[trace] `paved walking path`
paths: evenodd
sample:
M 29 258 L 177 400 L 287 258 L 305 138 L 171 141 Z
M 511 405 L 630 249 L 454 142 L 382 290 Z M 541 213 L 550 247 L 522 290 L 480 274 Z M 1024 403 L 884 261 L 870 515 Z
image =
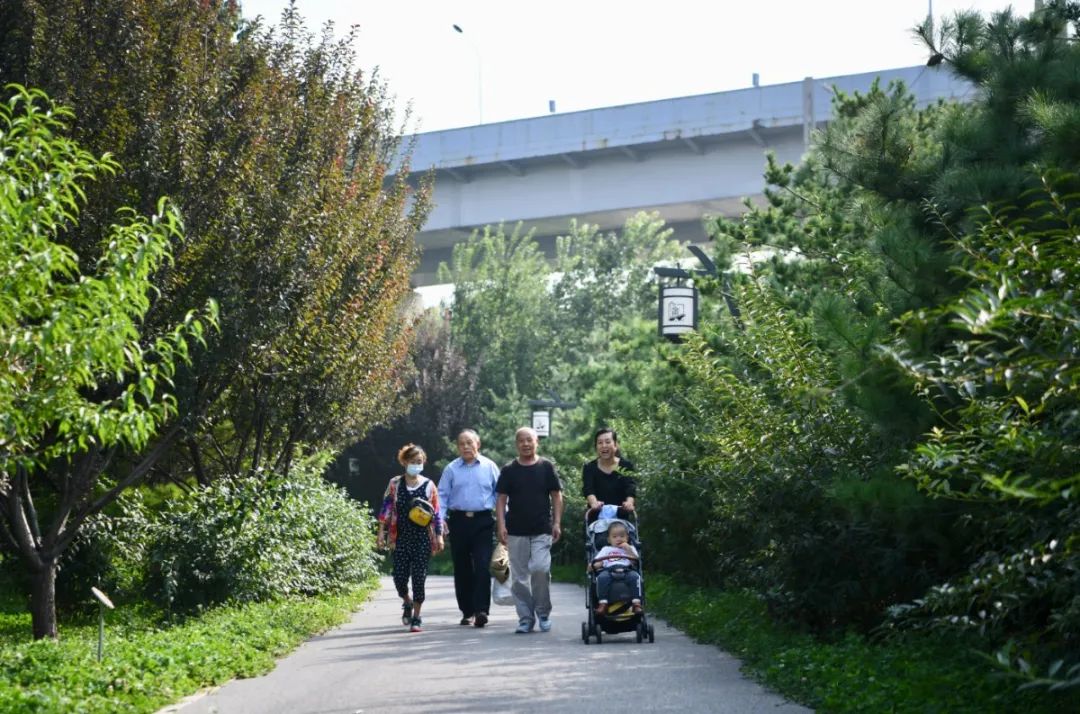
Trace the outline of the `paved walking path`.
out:
M 769 692 L 740 674 L 738 660 L 713 647 L 699 644 L 655 619 L 655 644 L 637 643 L 633 633 L 605 636 L 602 644 L 582 644 L 580 627 L 585 615 L 584 589 L 576 585 L 552 584 L 554 629 L 549 633 L 513 634 L 516 618 L 512 607 L 494 607 L 489 625 L 483 629 L 459 626 L 451 577 L 433 576 L 428 578 L 423 633 L 410 633 L 400 623 L 400 603 L 388 578 L 383 578 L 381 590 L 345 625 L 308 641 L 264 677 L 233 682 L 171 711 L 181 714 L 343 714 L 503 712 L 583 713 L 613 711 L 652 712 L 789 713 L 810 711 Z

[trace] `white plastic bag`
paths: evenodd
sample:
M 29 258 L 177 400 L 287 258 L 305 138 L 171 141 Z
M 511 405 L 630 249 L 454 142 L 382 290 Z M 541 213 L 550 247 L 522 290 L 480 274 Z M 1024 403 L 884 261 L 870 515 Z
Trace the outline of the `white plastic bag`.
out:
M 501 583 L 496 579 L 492 577 L 492 601 L 496 604 L 502 606 L 512 606 L 515 604 L 511 590 L 509 580 L 505 583 Z

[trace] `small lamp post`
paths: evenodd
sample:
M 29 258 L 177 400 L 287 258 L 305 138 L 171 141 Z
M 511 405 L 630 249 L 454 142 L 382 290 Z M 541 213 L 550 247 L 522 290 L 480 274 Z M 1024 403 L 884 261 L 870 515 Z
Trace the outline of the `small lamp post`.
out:
M 550 437 L 551 433 L 552 409 L 561 408 L 567 409 L 576 407 L 578 403 L 565 402 L 555 393 L 547 388 L 546 393 L 552 398 L 545 400 L 529 400 L 528 404 L 531 409 L 531 424 L 538 437 Z
M 103 654 L 105 608 L 114 609 L 114 605 L 108 597 L 96 587 L 91 587 L 91 592 L 95 598 L 99 603 L 99 624 L 98 635 L 97 658 L 98 662 L 102 662 Z

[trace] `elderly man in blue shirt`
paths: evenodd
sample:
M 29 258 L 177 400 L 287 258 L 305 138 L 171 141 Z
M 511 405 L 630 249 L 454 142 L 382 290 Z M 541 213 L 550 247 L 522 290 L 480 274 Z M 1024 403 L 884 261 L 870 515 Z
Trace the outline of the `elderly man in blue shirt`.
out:
M 493 510 L 495 505 L 499 467 L 491 460 L 480 453 L 480 438 L 474 430 L 466 429 L 457 436 L 457 448 L 460 455 L 444 468 L 438 487 L 440 502 L 445 510 L 444 531 L 449 537 L 454 571 L 455 596 L 463 616 L 459 624 L 483 627 L 487 624 L 491 598 L 489 565 L 493 550 L 494 522 Z

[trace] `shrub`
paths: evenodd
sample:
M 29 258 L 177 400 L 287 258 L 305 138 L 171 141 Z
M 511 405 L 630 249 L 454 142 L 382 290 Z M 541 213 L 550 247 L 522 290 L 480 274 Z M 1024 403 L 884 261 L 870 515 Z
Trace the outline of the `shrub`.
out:
M 227 601 L 259 601 L 277 597 L 341 591 L 372 576 L 377 569 L 372 520 L 361 505 L 349 499 L 341 488 L 326 483 L 320 475 L 327 458 L 321 457 L 294 469 L 287 480 L 276 476 L 224 478 L 186 502 L 170 505 L 162 514 L 149 553 L 149 593 L 173 611 L 184 612 Z
M 1075 223 L 1080 210 L 1079 174 L 1044 169 L 1041 188 L 1020 196 L 1024 211 L 1011 206 L 984 208 L 977 228 L 956 238 L 955 247 L 963 257 L 957 270 L 971 281 L 968 290 L 938 308 L 907 314 L 900 323 L 905 330 L 948 329 L 954 337 L 946 348 L 926 359 L 897 348 L 892 354 L 917 382 L 924 397 L 940 407 L 944 417 L 899 469 L 927 492 L 940 500 L 975 504 L 987 510 L 986 522 L 993 528 L 984 541 L 973 544 L 970 568 L 929 591 L 913 608 L 899 608 L 904 618 L 950 629 L 975 630 L 1000 645 L 1015 639 L 1025 653 L 1017 655 L 1007 646 L 999 657 L 1014 661 L 1016 674 L 1044 685 L 1080 687 L 1080 538 L 1080 510 L 1075 499 L 1080 482 L 1080 421 L 1080 341 L 1077 336 L 1080 314 L 1075 292 L 1080 276 L 1080 248 Z M 1046 665 L 1048 676 L 1034 679 L 1030 665 Z
M 146 581 L 147 552 L 155 533 L 154 511 L 145 504 L 142 490 L 134 490 L 120 498 L 109 513 L 98 513 L 88 519 L 64 554 L 59 566 L 56 583 L 57 607 L 65 611 L 88 610 L 96 611 L 97 604 L 89 592 L 92 586 L 101 589 L 115 599 L 137 599 L 142 596 Z
M 749 672 L 780 692 L 821 712 L 930 712 L 969 713 L 1022 711 L 1032 714 L 1077 710 L 1077 691 L 1018 691 L 1014 682 L 986 670 L 979 652 L 980 641 L 970 636 L 940 636 L 930 633 L 909 633 L 872 640 L 851 632 L 840 633 L 829 643 L 778 624 L 769 617 L 763 598 L 746 591 L 729 591 L 691 587 L 662 575 L 650 577 L 646 593 L 650 609 L 698 640 L 719 645 L 741 659 Z

